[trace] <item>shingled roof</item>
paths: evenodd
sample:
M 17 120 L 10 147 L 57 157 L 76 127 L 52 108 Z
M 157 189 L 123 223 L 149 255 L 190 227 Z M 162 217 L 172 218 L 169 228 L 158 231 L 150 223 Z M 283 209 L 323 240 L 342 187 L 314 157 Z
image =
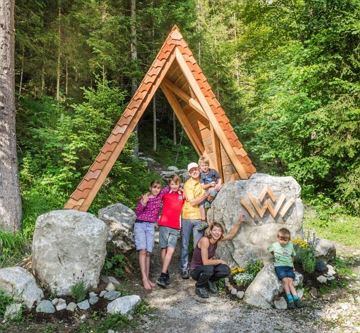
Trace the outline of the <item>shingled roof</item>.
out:
M 126 142 L 143 114 L 158 88 L 160 87 L 188 136 L 198 154 L 208 156 L 212 167 L 216 168 L 225 181 L 249 178 L 256 170 L 233 129 L 224 111 L 213 92 L 208 82 L 177 26 L 174 26 L 165 41 L 155 59 L 126 108 L 105 143 L 100 152 L 84 177 L 65 205 L 65 208 L 87 211 L 122 150 Z

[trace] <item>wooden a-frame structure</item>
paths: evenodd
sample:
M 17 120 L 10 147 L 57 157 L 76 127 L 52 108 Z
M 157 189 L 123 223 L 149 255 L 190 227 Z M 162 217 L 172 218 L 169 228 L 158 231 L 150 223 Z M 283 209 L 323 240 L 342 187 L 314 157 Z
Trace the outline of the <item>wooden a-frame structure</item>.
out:
M 150 68 L 105 143 L 100 152 L 84 177 L 65 205 L 66 209 L 76 209 L 82 211 L 87 211 L 92 202 L 125 145 L 127 141 L 157 90 L 160 87 L 195 149 L 199 155 L 207 155 L 210 160 L 210 166 L 218 170 L 224 181 L 249 178 L 256 170 L 230 124 L 229 120 L 213 92 L 206 78 L 181 34 L 177 26 L 174 26 L 165 41 Z

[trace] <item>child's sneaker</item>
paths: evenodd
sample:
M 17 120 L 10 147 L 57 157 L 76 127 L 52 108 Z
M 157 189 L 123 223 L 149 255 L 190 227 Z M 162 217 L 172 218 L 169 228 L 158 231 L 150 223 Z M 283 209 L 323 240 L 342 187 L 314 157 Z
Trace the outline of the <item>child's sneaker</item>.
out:
M 202 298 L 209 298 L 209 296 L 208 292 L 206 288 L 202 288 L 196 287 L 196 291 L 195 289 L 196 295 L 197 295 Z
M 295 300 L 294 299 L 294 303 L 297 308 L 303 308 L 305 305 L 299 298 Z
M 166 286 L 170 285 L 170 274 L 168 273 L 166 273 L 165 282 Z
M 294 301 L 290 301 L 292 302 L 288 302 L 287 305 L 287 309 L 291 310 L 295 309 L 295 306 Z
M 166 277 L 162 275 L 161 275 L 156 282 L 157 284 L 158 285 L 163 288 L 166 288 L 167 286 L 166 281 Z

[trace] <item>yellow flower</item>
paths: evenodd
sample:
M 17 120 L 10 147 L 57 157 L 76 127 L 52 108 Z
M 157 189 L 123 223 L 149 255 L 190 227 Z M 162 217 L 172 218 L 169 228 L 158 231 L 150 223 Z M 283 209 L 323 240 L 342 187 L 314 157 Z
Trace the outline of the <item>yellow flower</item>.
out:
M 304 248 L 304 249 L 309 247 L 309 245 L 307 241 L 302 239 L 297 238 L 297 239 L 292 240 L 292 243 L 295 245 L 299 246 L 300 248 Z
M 244 268 L 239 266 L 235 266 L 237 267 L 233 267 L 231 270 L 231 274 L 233 275 L 237 275 L 236 274 L 245 272 L 247 270 Z

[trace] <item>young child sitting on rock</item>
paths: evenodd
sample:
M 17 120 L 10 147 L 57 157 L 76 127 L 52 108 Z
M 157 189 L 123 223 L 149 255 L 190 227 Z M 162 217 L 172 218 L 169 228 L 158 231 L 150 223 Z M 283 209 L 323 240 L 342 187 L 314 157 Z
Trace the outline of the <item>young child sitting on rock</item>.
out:
M 199 160 L 200 174 L 200 182 L 203 189 L 208 191 L 209 195 L 207 199 L 200 205 L 201 213 L 201 218 L 204 222 L 206 219 L 206 209 L 210 207 L 212 202 L 220 190 L 222 186 L 222 182 L 221 178 L 219 174 L 216 170 L 209 167 L 210 162 L 208 158 L 202 155 Z
M 294 245 L 290 242 L 291 236 L 290 231 L 285 228 L 281 228 L 278 232 L 277 237 L 278 241 L 272 244 L 268 249 L 274 256 L 274 262 L 275 270 L 277 277 L 281 280 L 286 294 L 286 298 L 288 306 L 288 309 L 293 309 L 296 307 L 300 308 L 303 307 L 303 303 L 301 302 L 293 283 L 295 277 L 293 261 L 295 254 Z

